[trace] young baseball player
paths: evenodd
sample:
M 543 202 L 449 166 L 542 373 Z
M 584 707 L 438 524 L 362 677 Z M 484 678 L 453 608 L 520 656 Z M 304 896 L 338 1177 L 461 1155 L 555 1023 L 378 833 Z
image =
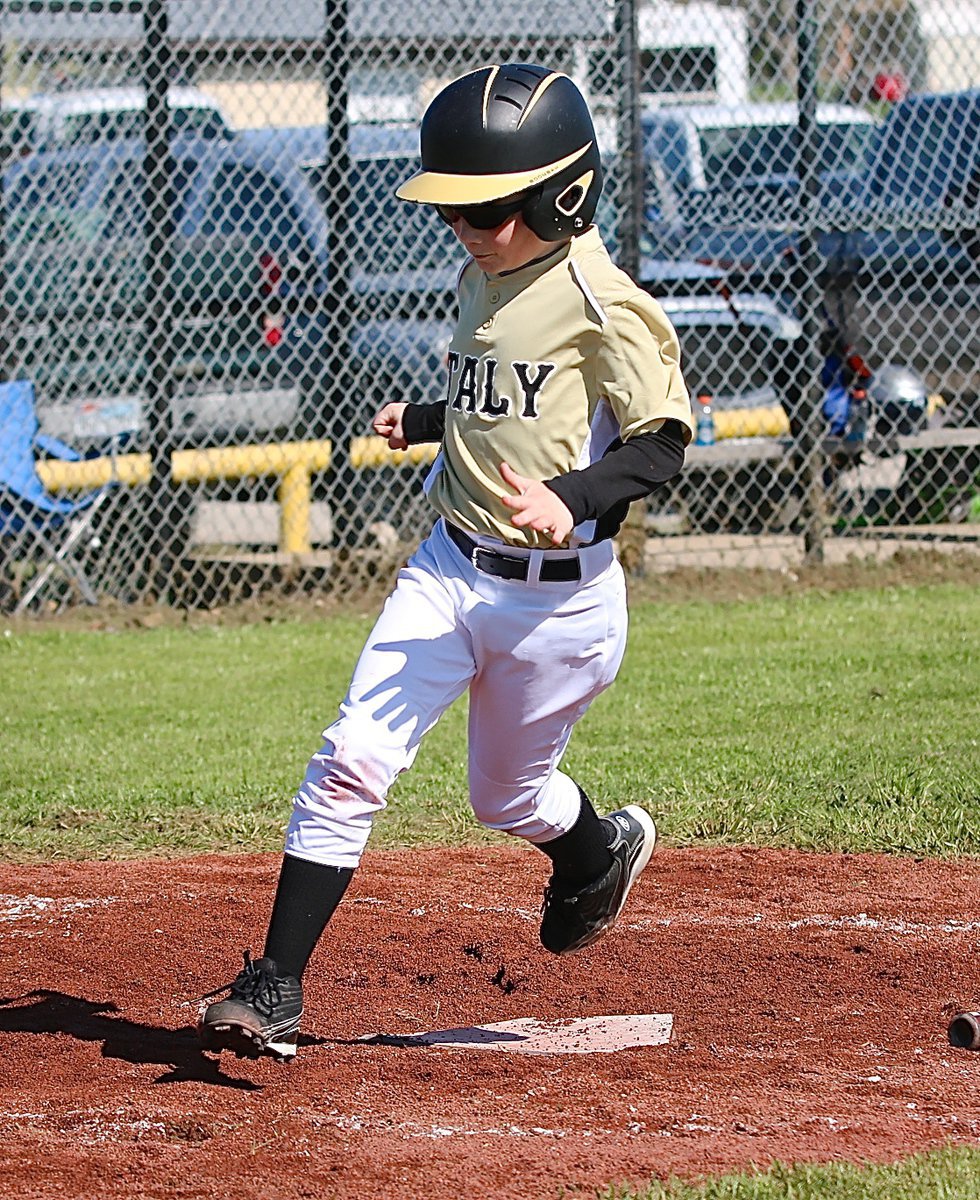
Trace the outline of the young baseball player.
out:
M 394 450 L 430 440 L 442 445 L 425 486 L 437 520 L 403 569 L 362 651 L 346 696 L 295 797 L 263 958 L 246 960 L 227 997 L 206 1007 L 199 1026 L 204 1049 L 286 1058 L 294 1054 L 303 1005 L 301 980 L 308 961 L 361 859 L 372 823 L 396 778 L 411 766 L 423 737 L 455 699 L 469 690 L 469 794 L 476 817 L 487 827 L 526 839 L 551 860 L 539 937 L 547 951 L 564 956 L 591 945 L 613 925 L 655 846 L 655 822 L 636 804 L 600 817 L 582 787 L 559 768 L 573 728 L 617 673 L 625 648 L 627 613 L 624 577 L 611 542 L 631 503 L 678 473 L 693 432 L 689 398 L 680 372 L 678 341 L 659 304 L 614 266 L 592 221 L 601 187 L 600 157 L 589 109 L 570 77 L 539 66 L 515 64 L 481 68 L 446 86 L 426 111 L 421 128 L 421 171 L 398 190 L 402 200 L 433 205 L 467 252 L 458 280 L 458 319 L 448 356 L 446 399 L 426 406 L 391 399 L 377 413 L 372 426 Z

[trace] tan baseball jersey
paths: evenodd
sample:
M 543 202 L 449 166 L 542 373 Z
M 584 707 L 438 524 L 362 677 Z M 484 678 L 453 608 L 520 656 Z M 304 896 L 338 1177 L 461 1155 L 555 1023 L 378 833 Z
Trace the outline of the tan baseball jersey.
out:
M 502 276 L 486 276 L 471 259 L 461 270 L 458 291 L 459 317 L 449 350 L 444 444 L 425 486 L 438 513 L 461 528 L 523 546 L 554 548 L 547 535 L 513 526 L 500 497 L 511 492 L 499 473 L 504 460 L 522 475 L 544 480 L 597 462 L 613 440 L 656 431 L 668 417 L 682 422 L 689 442 L 694 434 L 689 396 L 682 376 L 677 335 L 658 302 L 613 264 L 595 226 L 543 259 Z M 571 544 L 592 540 L 592 528 L 576 528 Z

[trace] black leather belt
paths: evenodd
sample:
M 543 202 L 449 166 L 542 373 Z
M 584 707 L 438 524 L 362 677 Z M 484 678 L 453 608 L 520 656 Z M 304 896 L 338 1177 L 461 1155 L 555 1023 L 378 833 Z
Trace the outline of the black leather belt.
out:
M 529 573 L 530 558 L 482 546 L 461 529 L 446 521 L 445 526 L 451 540 L 478 570 L 495 577 L 513 580 L 526 581 Z M 545 557 L 542 563 L 539 577 L 542 582 L 573 582 L 581 579 L 581 567 L 578 555 L 565 553 L 560 557 Z

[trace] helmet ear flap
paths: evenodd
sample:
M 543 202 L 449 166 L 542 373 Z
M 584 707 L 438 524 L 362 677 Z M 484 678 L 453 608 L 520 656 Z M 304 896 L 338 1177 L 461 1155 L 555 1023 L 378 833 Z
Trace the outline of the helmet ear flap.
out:
M 523 213 L 525 222 L 538 237 L 545 241 L 559 240 L 582 232 L 593 219 L 602 184 L 602 173 L 597 150 L 594 146 L 585 160 L 574 165 L 578 172 L 571 180 L 567 171 L 544 183 L 524 206 Z
M 573 218 L 585 202 L 595 171 L 589 170 L 571 183 L 554 199 L 555 207 L 565 218 Z

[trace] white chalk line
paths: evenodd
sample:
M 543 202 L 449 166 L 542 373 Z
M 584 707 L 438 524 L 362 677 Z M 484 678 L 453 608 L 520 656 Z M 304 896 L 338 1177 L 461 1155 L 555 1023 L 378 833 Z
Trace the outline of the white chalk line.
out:
M 397 1122 L 388 1117 L 363 1114 L 344 1114 L 335 1109 L 326 1114 L 311 1116 L 315 1126 L 335 1128 L 345 1133 L 395 1135 L 410 1139 L 440 1139 L 481 1137 L 575 1139 L 606 1138 L 620 1135 L 669 1138 L 679 1135 L 689 1139 L 692 1135 L 728 1135 L 744 1123 L 744 1118 L 723 1124 L 714 1123 L 708 1115 L 697 1112 L 660 1124 L 630 1118 L 618 1127 L 560 1128 L 514 1123 L 490 1125 L 427 1124 L 413 1121 Z M 863 1124 L 850 1112 L 837 1115 L 823 1114 L 792 1122 L 774 1122 L 763 1120 L 751 1129 L 754 1134 L 762 1136 L 790 1128 L 817 1124 L 826 1126 L 835 1132 L 862 1131 Z M 918 1113 L 912 1104 L 903 1115 L 912 1123 L 967 1131 L 971 1137 L 980 1132 L 980 1122 L 949 1114 L 929 1115 Z
M 118 902 L 118 897 L 90 898 L 55 898 L 32 895 L 20 896 L 9 894 L 0 894 L 0 923 L 25 919 L 38 921 L 54 916 L 66 915 L 94 908 L 104 908 Z
M 949 917 L 937 923 L 910 921 L 899 918 L 875 917 L 863 912 L 846 915 L 817 913 L 797 918 L 781 918 L 761 913 L 734 915 L 701 916 L 696 914 L 683 914 L 623 922 L 623 927 L 636 931 L 685 927 L 728 929 L 754 928 L 793 931 L 809 929 L 886 933 L 909 937 L 931 938 L 937 935 L 966 936 L 980 933 L 980 921 Z M 52 924 L 64 917 L 94 909 L 103 909 L 122 902 L 120 897 L 112 896 L 95 898 L 75 897 L 54 898 L 30 894 L 23 896 L 0 893 L 0 923 L 34 922 Z M 540 910 L 508 905 L 480 905 L 458 900 L 455 904 L 440 902 L 408 909 L 409 916 L 420 918 L 436 912 L 443 915 L 452 909 L 480 914 L 514 916 L 524 921 L 536 923 L 540 920 Z M 372 906 L 391 911 L 401 907 L 378 897 L 360 896 L 351 899 L 351 904 Z M 193 901 L 197 897 L 188 893 L 183 898 Z
M 8 1121 L 13 1123 L 13 1132 L 21 1132 L 27 1123 L 34 1127 L 69 1134 L 74 1145 L 104 1145 L 108 1142 L 117 1141 L 124 1136 L 128 1139 L 139 1140 L 149 1135 L 165 1139 L 167 1126 L 165 1120 L 146 1117 L 130 1119 L 121 1116 L 121 1111 L 105 1113 L 84 1109 L 74 1109 L 61 1112 L 56 1110 L 42 1113 L 0 1110 L 0 1131 Z
M 398 1122 L 388 1117 L 334 1111 L 326 1114 L 296 1113 L 298 1121 L 308 1120 L 313 1129 L 331 1128 L 348 1135 L 399 1137 L 405 1140 L 457 1141 L 477 1137 L 522 1140 L 533 1139 L 589 1141 L 619 1136 L 669 1139 L 679 1136 L 687 1140 L 698 1137 L 730 1136 L 733 1130 L 764 1137 L 790 1128 L 799 1130 L 818 1124 L 836 1133 L 861 1132 L 865 1126 L 851 1111 L 837 1115 L 820 1114 L 792 1122 L 774 1123 L 764 1117 L 757 1124 L 745 1125 L 751 1114 L 743 1114 L 740 1119 L 718 1124 L 698 1112 L 660 1125 L 632 1119 L 617 1127 L 564 1128 L 514 1122 L 502 1124 L 470 1125 L 410 1121 Z M 134 1141 L 169 1141 L 168 1122 L 159 1118 L 120 1119 L 117 1114 L 80 1110 L 44 1113 L 0 1110 L 0 1130 L 20 1135 L 27 1125 L 70 1135 L 74 1144 L 100 1146 L 124 1137 Z M 924 1115 L 908 1109 L 903 1117 L 914 1124 L 937 1128 L 952 1139 L 980 1137 L 980 1122 L 950 1115 Z
M 693 914 L 656 918 L 646 918 L 623 923 L 624 928 L 639 930 L 654 928 L 690 927 L 729 929 L 758 927 L 767 929 L 793 931 L 810 927 L 831 930 L 862 930 L 924 937 L 938 934 L 967 935 L 980 932 L 980 920 L 967 920 L 948 918 L 937 924 L 892 918 L 873 917 L 861 912 L 851 915 L 814 914 L 799 918 L 779 918 L 761 913 L 739 915 L 700 916 Z M 434 912 L 445 913 L 453 908 L 480 914 L 516 916 L 523 920 L 538 923 L 541 911 L 506 905 L 485 906 L 460 901 L 453 904 L 437 904 L 410 909 L 409 916 L 422 917 Z M 351 902 L 391 908 L 387 902 L 376 897 L 357 897 Z

